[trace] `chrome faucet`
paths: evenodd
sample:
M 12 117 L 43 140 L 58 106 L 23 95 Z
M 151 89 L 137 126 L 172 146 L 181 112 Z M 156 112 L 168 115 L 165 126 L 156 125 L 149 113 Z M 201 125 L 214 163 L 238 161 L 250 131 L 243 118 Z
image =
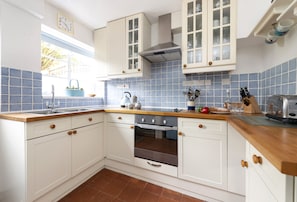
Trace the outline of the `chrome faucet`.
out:
M 51 103 L 46 106 L 51 109 L 53 111 L 55 107 L 55 90 L 54 85 L 52 85 L 52 89 L 51 94 L 52 94 Z

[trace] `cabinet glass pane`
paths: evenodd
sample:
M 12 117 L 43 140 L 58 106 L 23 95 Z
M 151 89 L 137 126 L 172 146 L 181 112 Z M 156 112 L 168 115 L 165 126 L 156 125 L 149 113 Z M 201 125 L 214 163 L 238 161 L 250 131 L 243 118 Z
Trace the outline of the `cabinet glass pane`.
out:
M 129 24 L 128 22 L 129 26 L 129 30 L 132 30 L 133 28 L 133 20 L 129 20 Z
M 197 49 L 196 52 L 195 62 L 197 63 L 201 63 L 202 61 L 202 50 L 201 49 Z
M 193 6 L 194 8 L 193 3 L 194 2 L 189 2 L 187 6 L 187 13 L 188 15 L 192 15 L 193 13 L 193 8 L 194 10 Z
M 128 69 L 132 69 L 133 64 L 133 60 L 131 59 L 129 59 Z
M 133 46 L 128 46 L 128 52 L 129 52 L 128 56 L 130 59 L 133 55 Z
M 224 45 L 223 48 L 222 52 L 223 50 L 223 58 L 224 60 L 229 59 L 230 59 L 230 45 Z
M 197 32 L 195 37 L 196 41 L 195 48 L 199 48 L 202 47 L 202 32 Z
M 225 6 L 230 5 L 230 0 L 223 0 L 223 5 Z
M 138 55 L 138 45 L 134 45 L 134 57 L 137 57 Z
M 230 22 L 230 7 L 226 7 L 228 8 L 224 8 L 223 11 L 223 25 L 229 24 Z
M 220 6 L 220 0 L 213 0 L 213 6 L 214 10 L 215 8 L 219 8 Z
M 202 11 L 202 4 L 201 0 L 196 0 L 196 5 L 195 3 L 196 10 L 195 8 L 196 12 L 197 13 L 203 12 Z
M 230 43 L 230 27 L 228 26 L 229 27 L 224 27 L 223 30 L 223 43 Z
M 193 51 L 188 51 L 187 54 L 187 62 L 188 64 L 193 63 L 193 53 L 194 55 Z
M 214 47 L 213 48 L 213 61 L 215 61 L 220 60 L 220 47 L 218 46 Z
M 137 22 L 139 22 L 137 17 L 136 19 L 135 17 L 134 22 L 134 29 L 138 29 L 139 23 Z
M 196 26 L 195 30 L 198 31 L 196 30 L 201 30 L 202 28 L 202 15 L 200 14 L 198 15 L 196 15 Z
M 188 17 L 188 22 L 187 20 L 188 24 L 187 26 L 189 27 L 187 27 L 188 29 L 187 28 L 188 32 L 192 32 L 193 30 L 193 17 Z
M 213 27 L 217 27 L 220 26 L 220 10 L 217 10 L 213 12 Z
M 221 43 L 220 40 L 220 28 L 216 29 L 214 29 L 213 32 L 213 44 L 216 45 L 220 44 Z
M 134 43 L 138 43 L 138 31 L 134 31 Z
M 128 35 L 128 43 L 131 44 L 132 44 L 133 40 L 133 32 L 129 32 Z
M 194 39 L 193 38 L 193 34 L 188 34 L 187 45 L 188 49 L 192 49 L 193 47 Z
M 138 67 L 138 59 L 135 59 L 134 62 L 134 69 L 137 69 Z

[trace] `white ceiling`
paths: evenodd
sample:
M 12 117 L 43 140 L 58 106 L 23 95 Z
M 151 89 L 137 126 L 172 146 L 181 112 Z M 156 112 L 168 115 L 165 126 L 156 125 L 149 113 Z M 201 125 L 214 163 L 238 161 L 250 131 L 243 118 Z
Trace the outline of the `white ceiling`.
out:
M 50 4 L 60 9 L 64 10 L 70 14 L 74 16 L 80 21 L 91 29 L 95 29 L 106 26 L 106 22 L 126 16 L 132 15 L 140 12 L 144 12 L 152 24 L 158 21 L 158 16 L 172 12 L 181 10 L 181 0 L 45 0 Z

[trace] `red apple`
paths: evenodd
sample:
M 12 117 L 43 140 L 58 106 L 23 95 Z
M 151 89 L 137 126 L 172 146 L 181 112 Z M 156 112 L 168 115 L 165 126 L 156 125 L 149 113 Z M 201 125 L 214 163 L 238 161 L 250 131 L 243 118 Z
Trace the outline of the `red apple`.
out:
M 208 114 L 210 112 L 208 107 L 203 107 L 200 112 L 203 113 Z

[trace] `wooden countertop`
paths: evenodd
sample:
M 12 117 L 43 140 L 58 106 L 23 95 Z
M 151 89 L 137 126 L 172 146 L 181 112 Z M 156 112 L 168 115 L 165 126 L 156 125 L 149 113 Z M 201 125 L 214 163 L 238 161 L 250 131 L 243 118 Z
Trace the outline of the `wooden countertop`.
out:
M 194 112 L 185 111 L 177 112 L 164 112 L 145 110 L 132 110 L 120 108 L 104 108 L 70 113 L 62 113 L 50 115 L 44 115 L 29 113 L 14 113 L 0 114 L 0 119 L 5 119 L 24 122 L 29 122 L 64 117 L 81 114 L 100 112 L 133 114 L 138 114 L 157 115 L 181 117 L 186 118 L 197 118 L 206 119 L 225 120 L 229 122 L 238 132 L 256 148 L 282 173 L 290 175 L 297 176 L 297 128 L 292 128 L 252 125 L 238 118 L 238 116 L 219 114 L 205 114 Z M 252 116 L 243 114 L 242 116 Z

